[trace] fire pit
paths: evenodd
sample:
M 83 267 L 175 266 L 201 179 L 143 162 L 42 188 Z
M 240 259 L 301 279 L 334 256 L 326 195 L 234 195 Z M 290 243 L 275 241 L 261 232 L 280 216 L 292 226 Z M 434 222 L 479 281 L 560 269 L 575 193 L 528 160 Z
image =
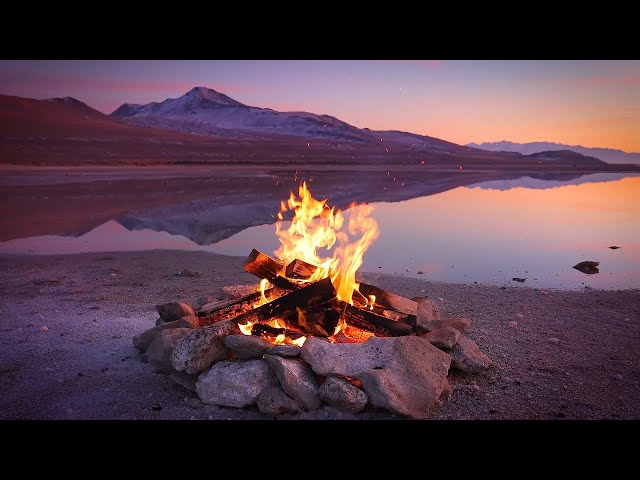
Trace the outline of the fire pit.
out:
M 261 280 L 255 292 L 236 298 L 193 306 L 183 303 L 156 305 L 160 317 L 154 327 L 134 338 L 134 345 L 152 363 L 187 388 L 195 390 L 203 403 L 242 408 L 256 403 L 260 411 L 268 415 L 290 414 L 318 408 L 324 403 L 352 412 L 378 407 L 413 418 L 426 418 L 451 391 L 447 377 L 450 366 L 469 373 L 479 373 L 494 363 L 464 333 L 471 323 L 468 319 L 441 319 L 436 303 L 427 298 L 410 299 L 355 280 L 367 249 L 378 236 L 378 228 L 370 205 L 353 205 L 345 212 L 329 207 L 326 200 L 315 200 L 303 181 L 297 196 L 292 192 L 287 202 L 282 202 L 275 229 L 281 245 L 273 257 L 254 249 L 245 261 L 244 269 Z M 292 217 L 289 228 L 283 229 L 285 215 Z

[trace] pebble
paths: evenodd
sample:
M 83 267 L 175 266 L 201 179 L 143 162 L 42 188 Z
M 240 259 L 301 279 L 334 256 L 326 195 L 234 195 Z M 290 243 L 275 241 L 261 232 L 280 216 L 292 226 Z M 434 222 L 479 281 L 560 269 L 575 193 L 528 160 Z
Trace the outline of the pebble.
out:
M 42 326 L 41 329 L 42 332 L 45 332 L 49 330 L 47 326 Z
M 518 323 L 515 321 L 510 321 L 508 324 L 508 325 L 510 328 L 514 328 L 514 329 L 518 327 Z
M 550 337 L 552 338 L 548 338 L 548 342 L 550 343 L 557 344 L 559 343 L 559 339 L 554 337 Z
M 622 378 L 623 378 L 621 374 L 617 373 L 618 374 L 614 374 L 613 377 L 618 380 L 622 380 Z
M 519 314 L 516 314 L 516 318 L 521 319 L 525 318 L 523 317 L 525 316 L 521 313 L 517 313 Z

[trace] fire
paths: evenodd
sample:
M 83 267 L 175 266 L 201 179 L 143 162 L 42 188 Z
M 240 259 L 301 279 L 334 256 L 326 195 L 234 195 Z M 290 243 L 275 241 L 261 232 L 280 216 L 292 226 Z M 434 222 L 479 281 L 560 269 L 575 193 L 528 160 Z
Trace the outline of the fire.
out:
M 298 347 L 302 347 L 303 346 L 305 342 L 307 337 L 306 336 L 303 336 L 291 341 L 292 344 L 298 346 Z
M 277 345 L 284 344 L 286 338 L 285 334 L 279 334 L 276 338 L 274 343 Z
M 293 260 L 298 259 L 319 267 L 307 281 L 314 282 L 330 276 L 339 299 L 352 304 L 353 291 L 357 288 L 355 278 L 356 272 L 362 264 L 364 254 L 371 244 L 378 236 L 377 222 L 370 215 L 373 209 L 371 205 L 360 205 L 352 204 L 349 209 L 349 218 L 346 231 L 342 230 L 346 219 L 339 209 L 327 207 L 327 199 L 317 200 L 313 198 L 304 181 L 299 188 L 297 197 L 292 191 L 287 203 L 282 202 L 276 225 L 276 233 L 282 245 L 274 254 L 287 265 Z M 290 209 L 294 214 L 289 229 L 283 230 L 282 226 L 283 214 Z M 318 249 L 330 250 L 335 247 L 333 254 L 329 256 L 320 256 Z M 356 240 L 350 241 L 350 236 L 356 236 Z
M 238 325 L 240 330 L 242 334 L 247 335 L 251 335 L 252 333 L 252 329 L 253 323 L 249 321 L 248 320 L 247 324 L 240 324 Z
M 261 279 L 261 281 L 258 288 L 261 293 L 261 297 L 259 301 L 252 306 L 256 308 L 260 306 L 269 302 L 265 295 L 265 291 L 266 287 L 269 283 L 267 279 Z

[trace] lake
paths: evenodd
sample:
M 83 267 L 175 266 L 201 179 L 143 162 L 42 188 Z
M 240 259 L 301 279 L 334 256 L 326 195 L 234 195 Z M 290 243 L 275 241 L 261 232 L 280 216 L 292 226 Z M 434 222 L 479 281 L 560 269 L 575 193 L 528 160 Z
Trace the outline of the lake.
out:
M 617 174 L 594 174 L 563 182 L 526 177 L 476 183 L 421 197 L 390 203 L 377 201 L 372 215 L 379 223 L 380 235 L 365 255 L 362 271 L 388 273 L 444 282 L 568 289 L 592 288 L 611 289 L 640 288 L 640 177 Z M 210 245 L 201 245 L 184 236 L 112 219 L 80 236 L 43 235 L 0 242 L 0 253 L 57 254 L 104 251 L 122 251 L 160 249 L 199 250 L 231 255 L 246 255 L 254 248 L 270 254 L 279 247 L 273 223 L 252 226 Z M 584 260 L 600 261 L 599 274 L 587 275 L 571 267 Z M 524 283 L 513 281 L 514 277 L 527 279 Z

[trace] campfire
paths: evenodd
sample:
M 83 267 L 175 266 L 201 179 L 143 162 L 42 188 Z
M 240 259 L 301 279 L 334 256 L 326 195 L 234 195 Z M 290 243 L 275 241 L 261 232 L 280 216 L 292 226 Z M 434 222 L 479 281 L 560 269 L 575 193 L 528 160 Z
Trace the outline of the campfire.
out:
M 462 335 L 471 322 L 467 319 L 441 320 L 437 305 L 428 298 L 409 299 L 355 279 L 365 253 L 378 236 L 377 222 L 371 215 L 373 206 L 352 204 L 346 212 L 329 206 L 327 199 L 316 200 L 303 181 L 297 193 L 281 204 L 275 231 L 281 243 L 273 257 L 254 249 L 244 263 L 244 269 L 261 280 L 255 292 L 238 298 L 207 302 L 194 308 L 185 302 L 157 305 L 160 318 L 155 327 L 134 338 L 134 344 L 149 360 L 186 387 L 194 389 L 204 403 L 241 407 L 256 403 L 262 412 L 274 415 L 318 408 L 323 403 L 355 412 L 370 404 L 416 418 L 426 418 L 443 395 L 450 393 L 447 376 L 450 365 L 469 372 L 480 372 L 492 364 L 473 341 Z M 285 229 L 285 217 L 292 219 Z

